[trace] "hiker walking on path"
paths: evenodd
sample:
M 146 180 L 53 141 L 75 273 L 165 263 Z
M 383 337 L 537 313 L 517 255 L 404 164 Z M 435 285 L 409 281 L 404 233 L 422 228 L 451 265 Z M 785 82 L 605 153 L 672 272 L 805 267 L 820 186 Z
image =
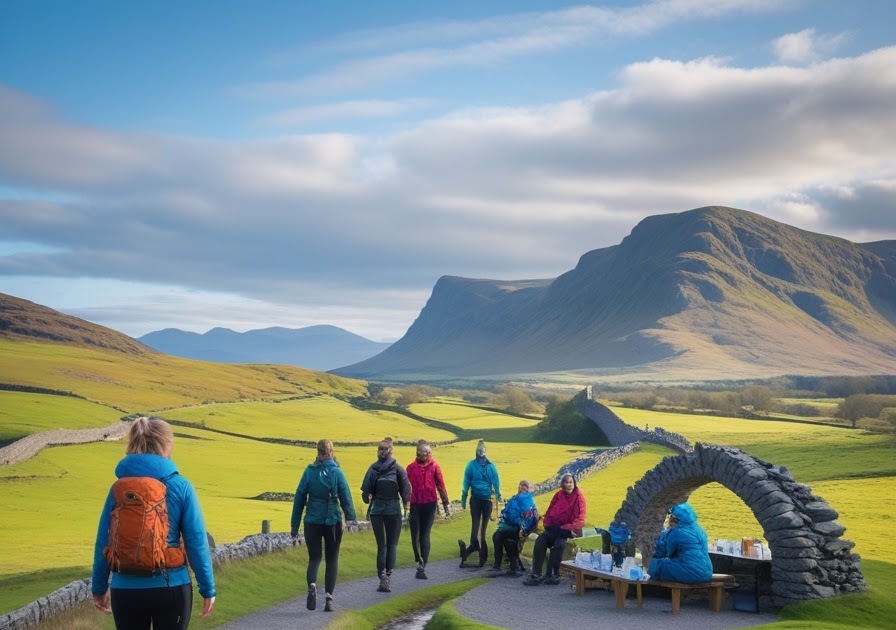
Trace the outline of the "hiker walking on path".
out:
M 505 575 L 512 577 L 518 577 L 522 574 L 523 568 L 520 554 L 523 542 L 537 527 L 539 520 L 538 512 L 531 493 L 532 483 L 527 480 L 521 480 L 518 486 L 518 493 L 509 499 L 502 510 L 498 524 L 492 538 L 495 549 L 494 569 L 500 571 L 502 565 L 503 555 L 505 551 L 510 564 L 510 568 Z
M 317 456 L 315 461 L 307 466 L 299 482 L 295 495 L 291 523 L 291 535 L 295 543 L 304 512 L 304 538 L 309 557 L 306 573 L 308 592 L 305 603 L 308 610 L 315 610 L 317 601 L 317 580 L 321 559 L 325 558 L 325 612 L 333 612 L 335 608 L 333 598 L 338 572 L 338 557 L 343 533 L 343 513 L 346 520 L 355 522 L 356 516 L 346 477 L 335 458 L 333 444 L 329 439 L 321 439 L 317 444 Z
M 472 522 L 470 540 L 470 544 L 466 545 L 463 540 L 458 540 L 460 550 L 461 566 L 466 566 L 466 559 L 475 552 L 479 552 L 478 568 L 484 566 L 488 558 L 488 547 L 486 537 L 486 530 L 493 509 L 492 494 L 494 493 L 496 502 L 501 502 L 500 482 L 497 468 L 486 456 L 486 446 L 484 440 L 480 440 L 477 445 L 475 458 L 468 463 L 465 469 L 461 500 L 461 509 L 466 509 L 468 494 L 470 494 L 470 512 Z
M 412 546 L 417 566 L 415 577 L 419 579 L 428 579 L 425 570 L 429 557 L 431 545 L 431 533 L 440 497 L 446 519 L 450 514 L 450 503 L 441 468 L 432 456 L 431 446 L 427 441 L 422 439 L 417 442 L 416 459 L 407 466 L 406 470 L 412 489 L 410 500 L 409 523 Z
M 581 531 L 586 517 L 586 504 L 584 495 L 577 486 L 574 476 L 568 473 L 561 478 L 561 488 L 553 497 L 543 519 L 544 531 L 538 535 L 534 545 L 531 572 L 524 584 L 532 587 L 541 583 L 551 585 L 559 584 L 559 569 L 567 539 L 582 535 Z M 550 552 L 543 581 L 541 573 L 548 547 Z
M 391 437 L 386 437 L 379 443 L 377 459 L 368 469 L 361 486 L 362 500 L 369 505 L 368 516 L 377 544 L 377 572 L 380 582 L 377 590 L 381 592 L 391 592 L 391 575 L 396 563 L 397 549 L 402 523 L 402 509 L 407 510 L 411 496 L 411 486 L 405 469 L 399 465 L 392 456 L 393 444 Z
M 95 545 L 92 578 L 93 601 L 96 609 L 113 615 L 116 628 L 149 628 L 151 623 L 154 630 L 186 630 L 191 617 L 193 592 L 187 560 L 195 575 L 203 602 L 201 617 L 207 618 L 213 611 L 216 595 L 211 555 L 205 523 L 195 490 L 190 482 L 180 475 L 171 457 L 174 439 L 170 425 L 158 417 L 140 417 L 130 427 L 125 458 L 118 463 L 114 473 L 118 479 L 110 490 L 101 513 Z M 152 529 L 155 535 L 150 537 L 143 536 L 144 529 Z

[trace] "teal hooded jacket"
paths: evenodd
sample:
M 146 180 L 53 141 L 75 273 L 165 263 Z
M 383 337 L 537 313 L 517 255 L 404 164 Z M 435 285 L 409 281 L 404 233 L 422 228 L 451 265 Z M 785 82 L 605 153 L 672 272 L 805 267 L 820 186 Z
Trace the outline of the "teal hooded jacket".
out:
M 346 520 L 352 521 L 356 520 L 355 511 L 345 474 L 334 459 L 318 460 L 307 466 L 300 480 L 295 495 L 291 523 L 291 532 L 297 533 L 305 512 L 305 524 L 334 525 L 341 522 L 344 510 Z

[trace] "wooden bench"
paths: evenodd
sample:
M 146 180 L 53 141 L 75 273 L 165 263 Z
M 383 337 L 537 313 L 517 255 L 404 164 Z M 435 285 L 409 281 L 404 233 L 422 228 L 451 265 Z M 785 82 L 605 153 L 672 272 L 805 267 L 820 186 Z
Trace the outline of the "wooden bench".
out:
M 615 594 L 616 608 L 623 609 L 630 585 L 635 585 L 638 605 L 638 609 L 643 607 L 642 586 L 646 585 L 671 589 L 672 614 L 680 614 L 681 593 L 685 590 L 707 590 L 709 594 L 710 609 L 714 612 L 720 612 L 723 589 L 735 586 L 733 576 L 726 574 L 713 574 L 711 582 L 695 584 L 656 580 L 631 580 L 621 575 L 577 565 L 571 561 L 564 561 L 562 567 L 574 574 L 576 594 L 580 595 L 584 594 L 586 576 L 609 582 Z

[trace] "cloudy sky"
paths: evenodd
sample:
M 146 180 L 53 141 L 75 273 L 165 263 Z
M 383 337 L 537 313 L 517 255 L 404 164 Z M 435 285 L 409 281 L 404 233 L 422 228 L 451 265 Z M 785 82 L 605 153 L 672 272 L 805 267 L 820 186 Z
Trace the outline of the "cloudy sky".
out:
M 402 337 L 442 275 L 503 279 L 551 278 L 570 269 L 586 251 L 619 243 L 643 217 L 723 204 L 756 212 L 800 228 L 863 242 L 896 237 L 896 2 L 825 0 L 670 0 L 568 4 L 543 0 L 363 1 L 76 2 L 11 0 L 0 3 L 0 290 L 136 336 L 170 326 L 202 333 L 217 325 L 240 331 L 271 326 L 337 325 L 377 341 Z

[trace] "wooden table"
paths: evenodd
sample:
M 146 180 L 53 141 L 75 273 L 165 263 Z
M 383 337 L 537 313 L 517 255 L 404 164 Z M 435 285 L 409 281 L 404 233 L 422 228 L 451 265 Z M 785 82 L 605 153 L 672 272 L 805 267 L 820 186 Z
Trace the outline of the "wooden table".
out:
M 572 561 L 565 561 L 560 564 L 575 575 L 576 595 L 583 595 L 585 590 L 585 576 L 595 577 L 611 583 L 615 596 L 616 608 L 620 609 L 624 608 L 630 585 L 635 585 L 638 607 L 643 608 L 642 584 L 671 589 L 672 614 L 680 614 L 681 591 L 685 590 L 704 589 L 709 591 L 710 609 L 714 612 L 721 612 L 722 591 L 726 587 L 733 586 L 733 576 L 726 574 L 713 574 L 712 581 L 698 584 L 689 584 L 669 581 L 651 580 L 632 580 L 620 574 L 605 571 L 591 567 L 579 565 Z

